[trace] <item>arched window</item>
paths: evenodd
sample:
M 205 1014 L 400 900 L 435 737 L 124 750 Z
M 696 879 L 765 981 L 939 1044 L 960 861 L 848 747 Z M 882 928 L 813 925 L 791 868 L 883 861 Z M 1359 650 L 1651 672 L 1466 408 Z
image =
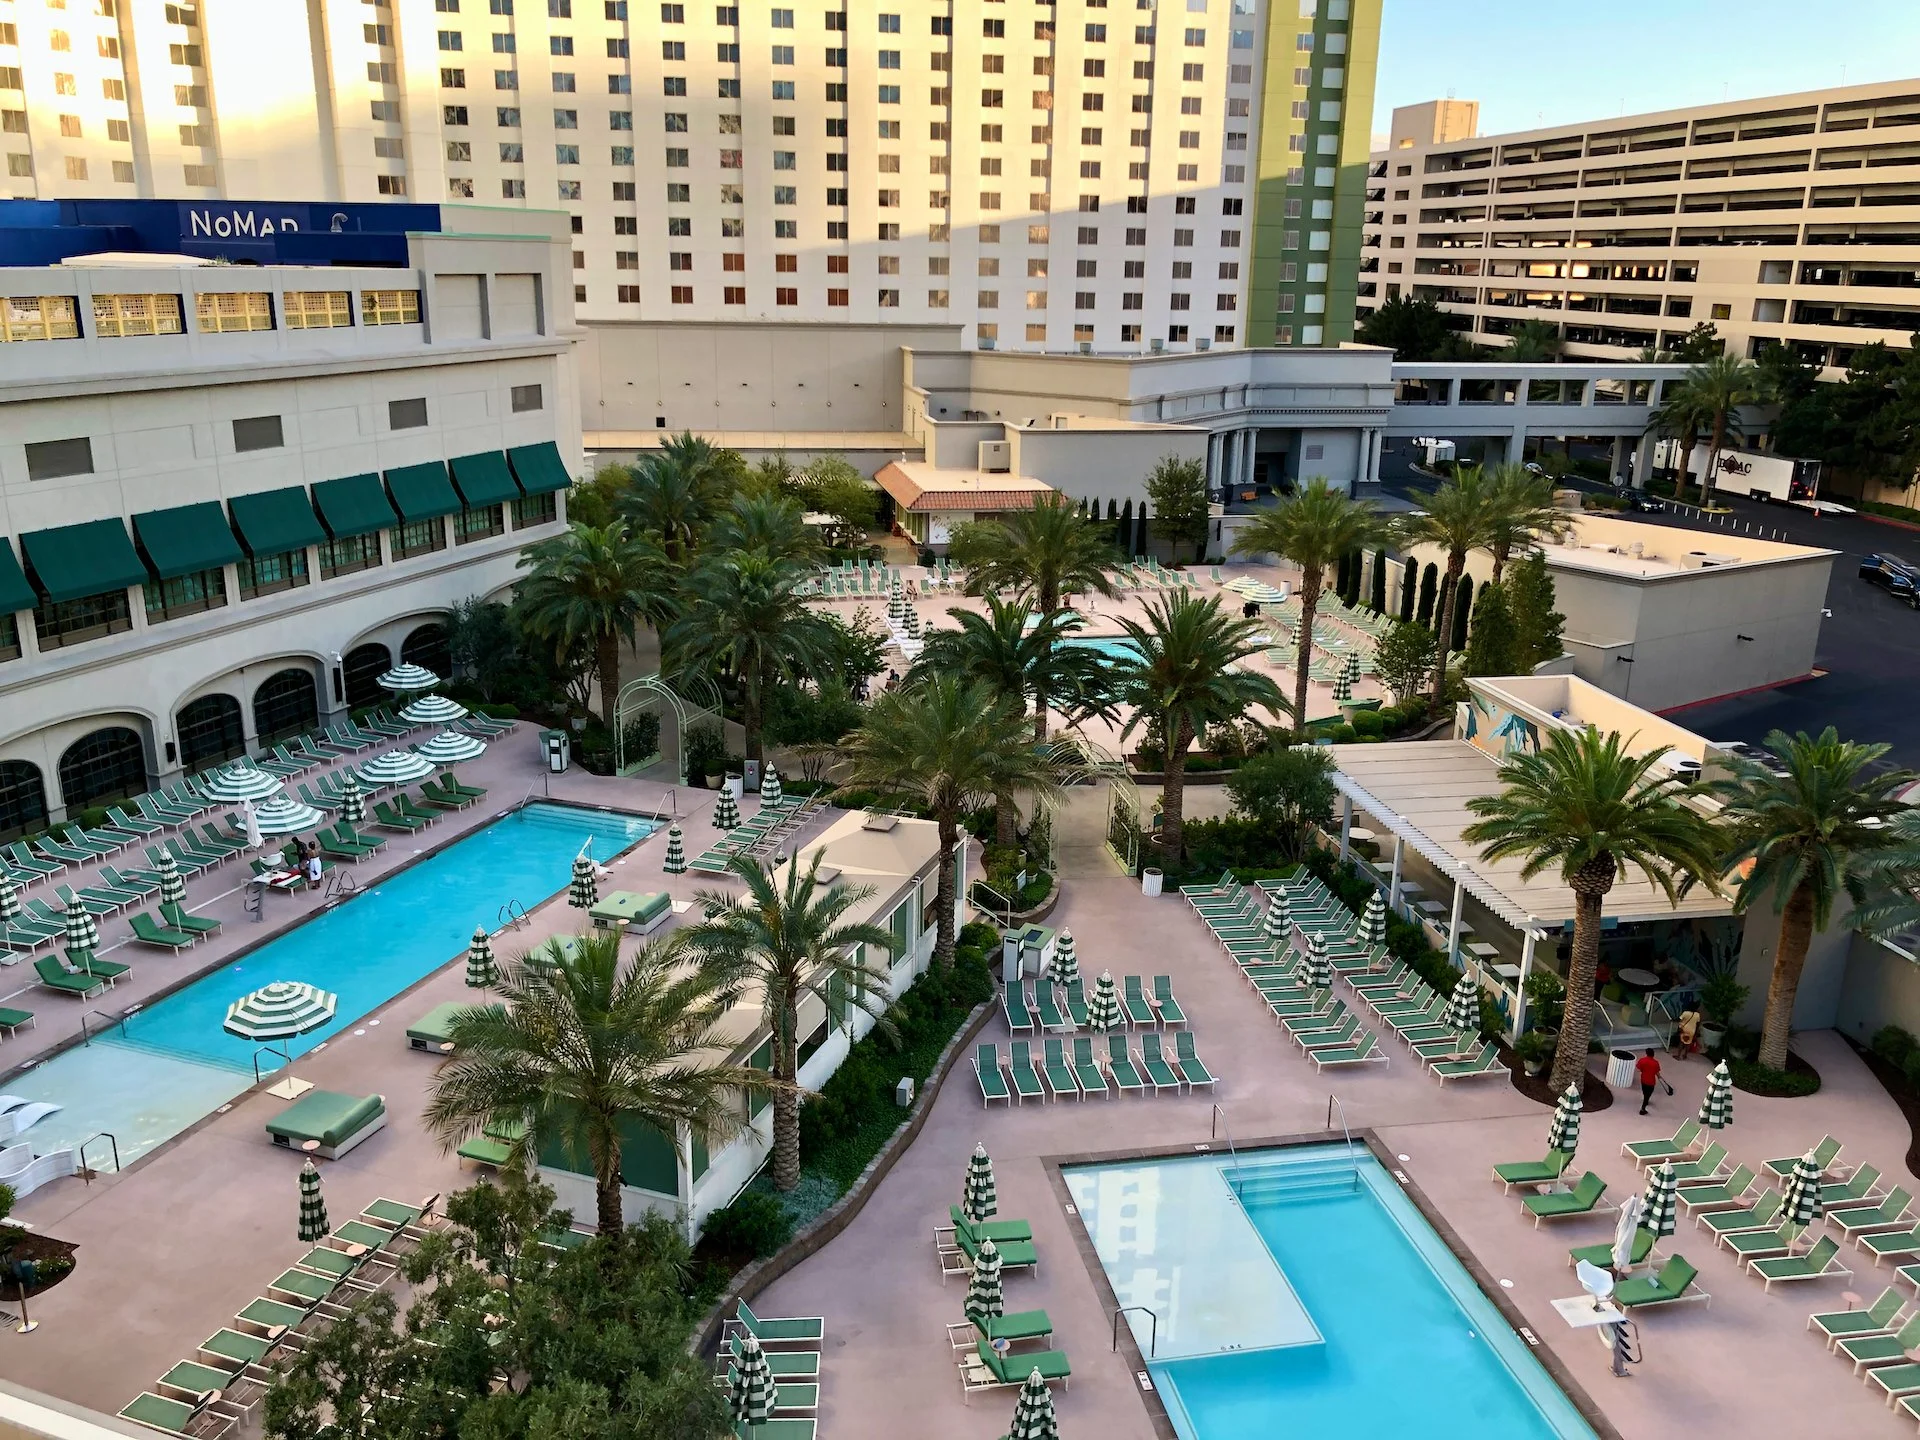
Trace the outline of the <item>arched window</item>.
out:
M 386 695 L 377 682 L 380 675 L 393 668 L 391 654 L 385 645 L 370 643 L 355 648 L 344 657 L 342 664 L 345 700 L 350 709 L 361 709 L 379 704 Z
M 244 754 L 245 748 L 241 707 L 237 699 L 228 694 L 210 694 L 197 699 L 181 709 L 175 721 L 181 764 L 187 772 L 196 772 Z
M 148 776 L 145 748 L 138 733 L 130 729 L 116 726 L 99 729 L 74 742 L 60 758 L 58 774 L 63 803 L 69 813 L 101 801 L 139 794 L 147 788 Z
M 447 632 L 443 625 L 436 623 L 417 628 L 407 636 L 401 647 L 401 662 L 415 664 L 431 671 L 445 680 L 450 677 L 452 665 Z
M 27 761 L 0 761 L 0 836 L 12 837 L 40 827 L 48 817 L 44 785 L 39 769 Z
M 253 702 L 256 735 L 260 744 L 271 744 L 297 734 L 316 729 L 319 723 L 317 691 L 313 676 L 305 670 L 289 669 L 272 674 L 256 691 Z

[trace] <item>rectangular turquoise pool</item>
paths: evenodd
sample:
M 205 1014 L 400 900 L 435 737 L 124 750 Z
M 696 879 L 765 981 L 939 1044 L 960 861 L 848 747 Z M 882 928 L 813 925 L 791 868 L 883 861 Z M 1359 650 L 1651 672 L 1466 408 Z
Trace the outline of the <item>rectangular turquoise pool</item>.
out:
M 1225 1440 L 1254 1435 L 1342 1436 L 1346 1440 L 1491 1440 L 1592 1440 L 1595 1433 L 1389 1174 L 1370 1155 L 1337 1146 L 1308 1146 L 1224 1156 L 1208 1155 L 1068 1168 L 1062 1173 L 1120 1303 L 1152 1309 L 1158 1325 L 1139 1309 L 1127 1315 L 1157 1388 L 1181 1440 Z
M 344 1030 L 435 970 L 463 954 L 476 927 L 497 928 L 500 907 L 511 899 L 528 910 L 567 886 L 572 859 L 583 847 L 602 862 L 660 827 L 650 818 L 536 802 L 513 811 L 142 1010 L 120 1025 L 4 1083 L 6 1093 L 62 1105 L 25 1136 L 39 1155 L 104 1132 L 114 1135 L 123 1166 L 180 1132 L 253 1085 L 256 1054 L 262 1071 L 283 1065 L 280 1057 L 224 1031 L 222 1022 L 232 1001 L 271 981 L 303 981 L 338 995 L 337 1015 L 327 1025 L 282 1044 L 296 1058 Z M 299 897 L 267 896 L 267 904 L 303 904 Z M 511 941 L 502 941 L 495 953 L 512 956 Z M 88 1158 L 104 1163 L 105 1143 Z M 112 1006 L 111 994 L 91 1004 Z
M 1083 636 L 1063 639 L 1058 643 L 1063 647 L 1092 650 L 1111 663 L 1137 663 L 1142 659 L 1142 653 L 1137 643 L 1127 636 Z

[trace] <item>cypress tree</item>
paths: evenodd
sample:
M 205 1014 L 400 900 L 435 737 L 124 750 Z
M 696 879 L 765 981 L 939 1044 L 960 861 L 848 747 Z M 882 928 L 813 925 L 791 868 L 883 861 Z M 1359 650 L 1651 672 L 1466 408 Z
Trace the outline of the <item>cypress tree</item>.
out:
M 1554 582 L 1542 553 L 1537 550 L 1510 566 L 1503 584 L 1516 633 L 1516 673 L 1530 673 L 1536 665 L 1559 656 L 1564 652 L 1562 637 L 1565 617 L 1554 610 Z
M 1470 676 L 1501 675 L 1525 673 L 1518 650 L 1518 636 L 1503 584 L 1490 583 L 1481 589 L 1474 603 L 1470 632 L 1466 650 L 1466 674 Z
M 1411 623 L 1413 619 L 1418 576 L 1418 561 L 1410 556 L 1406 561 L 1401 581 L 1399 601 L 1399 617 L 1402 623 Z
M 1335 584 L 1334 588 L 1335 594 L 1344 599 L 1346 595 L 1350 563 L 1350 552 L 1343 552 L 1339 557 L 1337 563 Z
M 1474 598 L 1474 586 L 1471 576 L 1462 574 L 1458 583 L 1458 593 L 1454 607 L 1452 630 L 1449 646 L 1450 651 L 1465 651 L 1469 632 L 1469 618 Z
M 1430 563 L 1424 567 L 1420 583 L 1417 616 L 1417 621 L 1422 627 L 1431 629 L 1433 620 L 1439 577 L 1437 565 Z
M 1348 591 L 1345 598 L 1350 608 L 1358 605 L 1364 578 L 1365 557 L 1364 552 L 1356 548 L 1350 556 Z
M 1375 551 L 1369 607 L 1376 615 L 1383 615 L 1386 610 L 1386 579 L 1388 563 L 1386 552 L 1383 548 Z

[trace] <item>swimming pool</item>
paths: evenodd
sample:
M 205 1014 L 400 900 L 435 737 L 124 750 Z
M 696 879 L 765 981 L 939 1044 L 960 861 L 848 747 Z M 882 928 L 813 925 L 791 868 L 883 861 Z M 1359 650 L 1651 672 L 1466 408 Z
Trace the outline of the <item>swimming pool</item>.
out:
M 1137 643 L 1128 637 L 1071 637 L 1058 642 L 1065 647 L 1093 650 L 1113 663 L 1131 663 L 1140 661 L 1142 653 Z
M 1340 1435 L 1346 1437 L 1498 1437 L 1502 1440 L 1593 1440 L 1594 1432 L 1388 1173 L 1369 1155 L 1351 1156 L 1344 1146 L 1305 1146 L 1226 1157 L 1210 1155 L 1068 1168 L 1063 1175 L 1121 1305 L 1150 1306 L 1158 1318 L 1157 1344 L 1148 1317 L 1137 1309 L 1127 1315 L 1143 1354 L 1156 1347 L 1148 1368 L 1181 1440 L 1218 1440 L 1256 1434 Z
M 106 1131 L 115 1136 L 123 1167 L 253 1085 L 256 1052 L 263 1072 L 284 1063 L 278 1056 L 221 1029 L 231 1001 L 273 980 L 305 981 L 339 996 L 336 1016 L 327 1025 L 283 1043 L 289 1055 L 302 1055 L 464 952 L 476 926 L 496 927 L 499 907 L 511 898 L 529 909 L 567 886 L 571 859 L 586 844 L 592 857 L 603 861 L 660 827 L 649 818 L 537 802 L 515 810 L 142 1010 L 120 1025 L 6 1083 L 7 1093 L 62 1105 L 25 1136 L 39 1155 Z

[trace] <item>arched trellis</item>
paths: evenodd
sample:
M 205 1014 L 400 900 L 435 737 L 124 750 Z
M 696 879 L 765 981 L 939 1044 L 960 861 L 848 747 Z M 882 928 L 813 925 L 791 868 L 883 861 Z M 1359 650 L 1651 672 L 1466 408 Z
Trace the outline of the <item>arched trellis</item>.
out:
M 689 727 L 706 719 L 720 720 L 722 704 L 717 690 L 705 675 L 683 672 L 664 677 L 656 672 L 625 683 L 617 694 L 614 709 L 615 773 L 625 776 L 642 768 L 652 757 L 626 755 L 626 736 L 629 723 L 641 713 L 661 715 L 663 735 L 665 716 L 670 712 L 674 719 L 674 773 L 678 784 L 686 782 L 685 737 Z
M 1131 778 L 1123 760 L 1076 728 L 1071 728 L 1052 737 L 1056 746 L 1070 746 L 1077 756 L 1079 776 L 1107 785 L 1107 845 L 1109 852 L 1129 876 L 1139 873 L 1145 819 L 1139 788 Z

